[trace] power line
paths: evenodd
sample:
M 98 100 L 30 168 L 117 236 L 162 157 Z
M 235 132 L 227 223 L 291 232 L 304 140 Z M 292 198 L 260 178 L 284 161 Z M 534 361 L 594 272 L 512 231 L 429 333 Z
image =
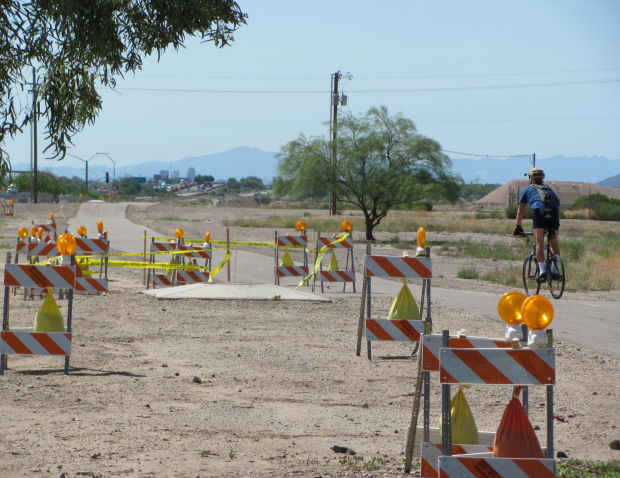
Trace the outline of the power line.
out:
M 507 155 L 497 155 L 483 154 L 469 153 L 465 153 L 448 150 L 441 149 L 442 152 L 447 153 L 457 154 L 467 156 L 481 157 L 496 158 L 513 158 L 532 157 L 532 154 Z
M 167 119 L 157 120 L 125 120 L 111 121 L 101 120 L 96 123 L 101 124 L 292 124 L 312 124 L 325 123 L 325 120 L 296 119 L 280 120 L 171 120 Z M 610 120 L 620 120 L 620 117 L 586 117 L 580 118 L 575 117 L 571 118 L 518 118 L 508 119 L 504 118 L 472 119 L 417 119 L 413 121 L 416 123 L 438 123 L 445 122 L 449 123 L 476 122 L 519 122 L 542 121 L 587 121 Z
M 620 70 L 620 67 L 611 67 L 609 68 L 583 69 L 575 69 L 544 71 L 492 73 L 449 74 L 408 75 L 364 76 L 356 76 L 356 80 L 381 79 L 427 79 L 450 78 L 487 77 L 518 76 L 557 74 L 565 74 L 597 72 L 612 71 Z M 175 75 L 153 74 L 144 74 L 135 75 L 141 78 L 160 78 L 183 79 L 200 79 L 223 80 L 281 80 L 285 81 L 306 80 L 322 80 L 325 75 L 301 76 L 220 76 L 198 75 Z
M 514 89 L 540 87 L 569 86 L 576 86 L 611 83 L 620 83 L 620 78 L 610 78 L 606 79 L 575 81 L 501 85 L 446 87 L 425 88 L 385 89 L 348 90 L 348 94 L 359 93 L 391 93 L 424 92 L 462 91 L 473 90 Z M 237 94 L 327 94 L 326 90 L 234 90 L 212 89 L 192 89 L 158 88 L 122 87 L 117 90 L 136 91 L 159 92 L 198 93 Z

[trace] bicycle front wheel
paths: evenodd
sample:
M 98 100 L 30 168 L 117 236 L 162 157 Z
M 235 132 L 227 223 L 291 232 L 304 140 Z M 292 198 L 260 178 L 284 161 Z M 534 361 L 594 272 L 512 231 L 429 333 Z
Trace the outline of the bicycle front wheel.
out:
M 562 297 L 565 285 L 565 272 L 563 264 L 560 258 L 555 256 L 551 256 L 548 261 L 548 284 L 550 292 L 553 298 L 558 299 Z
M 539 275 L 538 263 L 535 256 L 532 254 L 526 258 L 523 265 L 522 277 L 523 281 L 524 289 L 527 296 L 534 295 L 538 294 L 541 286 L 540 282 L 538 281 Z

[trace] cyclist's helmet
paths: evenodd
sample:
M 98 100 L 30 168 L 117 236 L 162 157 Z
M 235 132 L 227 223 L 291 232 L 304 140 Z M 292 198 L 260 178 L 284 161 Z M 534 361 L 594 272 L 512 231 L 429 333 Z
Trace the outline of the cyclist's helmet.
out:
M 543 170 L 539 168 L 532 168 L 528 173 L 528 177 L 531 179 L 535 181 L 541 181 L 545 178 L 545 174 Z

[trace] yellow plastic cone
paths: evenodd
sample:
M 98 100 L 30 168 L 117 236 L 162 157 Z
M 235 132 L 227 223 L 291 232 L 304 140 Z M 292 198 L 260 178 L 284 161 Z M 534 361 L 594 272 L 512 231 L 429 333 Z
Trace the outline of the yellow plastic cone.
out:
M 65 330 L 63 317 L 51 292 L 49 289 L 46 297 L 37 313 L 34 323 L 34 332 L 64 332 Z
M 403 285 L 392 304 L 388 315 L 388 319 L 397 320 L 420 320 L 419 310 L 416 302 L 409 288 L 405 279 L 403 279 Z
M 451 402 L 451 425 L 452 443 L 457 444 L 479 444 L 479 436 L 477 427 L 472 413 L 464 394 L 464 386 L 459 386 L 458 390 Z M 439 427 L 441 429 L 441 419 Z
M 280 264 L 282 266 L 288 266 L 286 267 L 295 266 L 294 261 L 292 257 L 289 252 L 286 252 L 282 257 Z
M 329 262 L 328 270 L 332 271 L 336 271 L 340 269 L 338 261 L 334 252 L 331 248 L 330 250 L 331 254 L 330 264 Z

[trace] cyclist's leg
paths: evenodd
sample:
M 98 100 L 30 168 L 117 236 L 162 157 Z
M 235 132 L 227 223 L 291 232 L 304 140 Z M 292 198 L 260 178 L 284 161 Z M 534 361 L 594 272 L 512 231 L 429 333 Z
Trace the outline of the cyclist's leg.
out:
M 533 228 L 533 236 L 536 246 L 536 257 L 538 264 L 545 263 L 545 246 L 544 242 L 545 236 L 545 229 L 541 228 Z
M 555 232 L 554 230 L 554 234 L 550 239 L 550 243 L 552 251 L 554 255 L 560 256 L 559 236 L 559 232 L 557 229 Z

